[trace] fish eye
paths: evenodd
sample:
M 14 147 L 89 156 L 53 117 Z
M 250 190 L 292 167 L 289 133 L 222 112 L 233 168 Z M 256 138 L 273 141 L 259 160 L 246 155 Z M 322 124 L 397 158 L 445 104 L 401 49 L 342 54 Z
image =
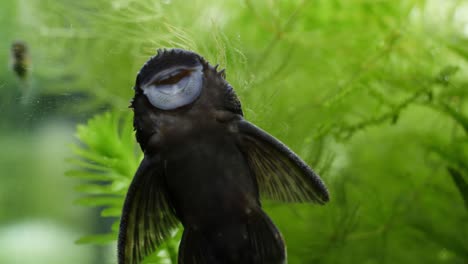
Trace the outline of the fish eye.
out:
M 192 68 L 171 68 L 158 74 L 146 85 L 142 86 L 143 92 L 153 106 L 163 110 L 171 110 L 191 103 L 197 99 L 201 92 L 203 78 L 202 65 Z

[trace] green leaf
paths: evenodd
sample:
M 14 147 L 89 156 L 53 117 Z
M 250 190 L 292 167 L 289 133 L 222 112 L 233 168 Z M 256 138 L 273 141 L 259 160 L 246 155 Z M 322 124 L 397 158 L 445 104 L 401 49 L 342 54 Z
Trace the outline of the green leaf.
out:
M 116 237 L 117 234 L 113 233 L 109 234 L 102 234 L 85 236 L 75 241 L 76 244 L 107 244 L 112 242 L 115 241 Z
M 86 125 L 78 125 L 76 135 L 79 141 L 71 146 L 73 152 L 76 156 L 66 159 L 73 168 L 66 172 L 67 176 L 80 180 L 80 184 L 74 188 L 79 193 L 87 195 L 76 200 L 76 204 L 88 207 L 104 207 L 101 212 L 101 217 L 114 217 L 118 219 L 121 213 L 125 194 L 142 157 L 141 153 L 135 151 L 137 147 L 133 130 L 131 112 L 117 112 L 112 111 L 97 115 L 89 120 Z M 87 236 L 80 239 L 77 243 L 94 243 L 101 244 L 117 240 L 118 220 L 116 220 L 111 229 L 113 233 Z
M 123 205 L 123 197 L 118 197 L 98 196 L 99 197 L 93 196 L 89 196 L 91 197 L 86 197 L 80 198 L 75 201 L 76 204 L 83 206 L 91 207 L 108 206 L 114 206 L 114 207 Z
M 120 206 L 118 207 L 110 207 L 103 210 L 102 209 L 101 216 L 104 217 L 118 217 L 122 214 L 121 213 L 122 210 Z

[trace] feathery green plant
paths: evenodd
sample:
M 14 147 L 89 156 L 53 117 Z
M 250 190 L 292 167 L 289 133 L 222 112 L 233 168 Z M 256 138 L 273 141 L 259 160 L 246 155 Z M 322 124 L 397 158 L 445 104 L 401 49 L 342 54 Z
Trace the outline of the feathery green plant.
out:
M 95 207 L 102 207 L 101 216 L 106 217 L 119 217 L 121 212 L 126 191 L 136 169 L 142 156 L 137 150 L 134 138 L 133 128 L 130 121 L 130 113 L 107 112 L 104 114 L 98 115 L 89 120 L 87 124 L 78 126 L 76 137 L 80 142 L 72 146 L 75 156 L 67 161 L 76 167 L 66 173 L 69 176 L 78 178 L 86 181 L 75 188 L 77 191 L 87 195 L 76 202 L 80 205 Z M 118 229 L 118 221 L 112 226 L 112 233 L 108 234 L 91 236 L 83 238 L 77 241 L 83 243 L 90 242 L 96 242 L 103 243 L 115 240 Z
M 77 243 L 83 243 L 104 244 L 115 241 L 118 235 L 119 220 L 126 192 L 136 170 L 142 158 L 142 154 L 136 146 L 130 112 L 118 112 L 114 111 L 97 115 L 88 121 L 87 125 L 78 125 L 76 137 L 80 141 L 72 146 L 75 156 L 67 161 L 75 167 L 67 172 L 68 176 L 80 179 L 84 182 L 75 188 L 79 192 L 86 195 L 75 202 L 82 206 L 102 208 L 101 217 L 111 217 L 116 219 L 109 233 L 85 236 L 79 239 Z M 152 255 L 148 257 L 145 263 L 176 263 L 178 245 L 182 233 L 176 230 L 171 239 L 166 242 Z
M 83 144 L 76 148 L 78 170 L 72 173 L 83 179 L 94 178 L 107 184 L 85 185 L 82 190 L 105 198 L 83 198 L 92 206 L 106 206 L 103 215 L 118 217 L 123 196 L 139 161 L 128 117 L 120 118 L 119 109 L 126 108 L 137 69 L 153 54 L 156 48 L 176 47 L 194 50 L 213 62 L 227 68 L 227 78 L 239 94 L 247 117 L 282 140 L 321 173 L 331 190 L 332 203 L 322 208 L 300 205 L 267 204 L 267 209 L 286 237 L 290 263 L 342 263 L 345 258 L 350 263 L 462 263 L 468 254 L 468 234 L 466 202 L 467 165 L 468 57 L 468 42 L 463 17 L 468 7 L 461 1 L 416 0 L 408 1 L 321 0 L 313 1 L 194 1 L 189 6 L 183 1 L 99 1 L 46 1 L 47 5 L 37 2 L 39 10 L 52 10 L 57 14 L 36 19 L 42 41 L 56 40 L 52 58 L 66 58 L 66 71 L 76 74 L 70 85 L 94 98 L 94 107 L 110 109 L 109 118 L 80 127 L 78 135 Z M 82 240 L 91 242 L 108 241 L 115 237 L 115 224 L 113 235 Z M 121 165 L 106 162 L 110 160 L 127 160 Z M 177 237 L 169 242 L 176 244 Z

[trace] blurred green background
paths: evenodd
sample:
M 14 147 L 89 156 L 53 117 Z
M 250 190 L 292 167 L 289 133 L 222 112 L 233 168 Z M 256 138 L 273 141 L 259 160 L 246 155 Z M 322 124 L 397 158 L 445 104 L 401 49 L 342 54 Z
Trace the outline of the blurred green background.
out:
M 202 0 L 185 1 L 179 0 L 82 0 L 1 0 L 0 5 L 0 136 L 0 263 L 116 263 L 115 233 L 123 197 L 140 158 L 131 130 L 131 111 L 128 107 L 136 74 L 141 65 L 160 48 L 177 47 L 196 51 L 212 63 L 226 68 L 227 78 L 239 95 L 247 118 L 286 143 L 320 174 L 330 189 L 331 202 L 325 206 L 266 203 L 267 210 L 284 235 L 288 246 L 289 263 L 468 263 L 468 1 L 444 0 L 309 0 L 273 1 L 234 0 L 226 1 Z M 23 80 L 12 69 L 11 44 L 19 40 L 27 44 L 28 51 L 24 62 L 29 71 Z M 180 232 L 145 263 L 172 263 Z

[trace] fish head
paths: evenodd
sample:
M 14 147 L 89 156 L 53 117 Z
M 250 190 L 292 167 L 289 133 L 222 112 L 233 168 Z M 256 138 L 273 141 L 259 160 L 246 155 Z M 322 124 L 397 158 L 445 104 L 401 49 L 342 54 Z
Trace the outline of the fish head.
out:
M 214 125 L 227 116 L 242 116 L 241 105 L 232 87 L 226 80 L 224 70 L 218 71 L 218 67 L 210 65 L 204 58 L 194 52 L 179 49 L 159 50 L 158 53 L 147 61 L 138 73 L 134 87 L 135 95 L 130 106 L 134 109 L 134 125 L 137 135 L 137 139 L 143 150 L 153 137 L 163 137 L 167 140 L 177 140 L 189 134 Z

